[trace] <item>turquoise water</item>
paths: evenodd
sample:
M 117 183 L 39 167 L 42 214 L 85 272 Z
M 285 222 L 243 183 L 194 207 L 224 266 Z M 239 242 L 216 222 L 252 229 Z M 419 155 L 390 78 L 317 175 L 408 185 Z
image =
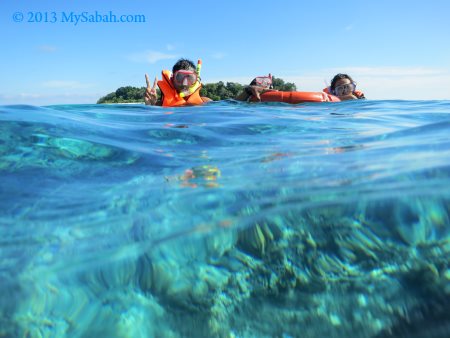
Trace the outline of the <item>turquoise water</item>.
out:
M 137 105 L 61 105 L 41 107 L 18 105 L 0 107 L 0 337 L 405 337 L 448 337 L 450 333 L 450 101 L 360 101 L 295 105 L 275 104 L 250 104 L 231 101 L 213 103 L 200 107 L 166 108 Z

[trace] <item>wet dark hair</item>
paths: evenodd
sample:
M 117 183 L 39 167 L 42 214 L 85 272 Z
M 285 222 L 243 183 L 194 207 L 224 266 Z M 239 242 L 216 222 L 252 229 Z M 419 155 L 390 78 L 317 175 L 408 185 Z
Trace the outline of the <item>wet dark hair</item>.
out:
M 340 73 L 336 75 L 332 79 L 330 87 L 333 91 L 335 87 L 337 81 L 341 79 L 347 79 L 351 81 L 352 82 L 354 82 L 352 78 L 349 75 Z
M 179 59 L 174 65 L 172 71 L 173 73 L 179 70 L 190 70 L 194 71 L 196 70 L 196 66 L 194 64 L 191 60 L 185 59 L 181 58 L 183 59 Z

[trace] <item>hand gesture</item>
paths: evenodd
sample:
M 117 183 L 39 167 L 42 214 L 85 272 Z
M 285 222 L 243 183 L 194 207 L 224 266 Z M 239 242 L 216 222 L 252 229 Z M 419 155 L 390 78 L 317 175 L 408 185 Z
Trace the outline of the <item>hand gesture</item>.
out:
M 144 100 L 146 105 L 155 105 L 157 101 L 157 95 L 156 88 L 157 82 L 157 78 L 156 76 L 152 87 L 150 86 L 150 82 L 147 74 L 145 74 L 146 82 L 147 86 L 146 91 L 144 96 Z

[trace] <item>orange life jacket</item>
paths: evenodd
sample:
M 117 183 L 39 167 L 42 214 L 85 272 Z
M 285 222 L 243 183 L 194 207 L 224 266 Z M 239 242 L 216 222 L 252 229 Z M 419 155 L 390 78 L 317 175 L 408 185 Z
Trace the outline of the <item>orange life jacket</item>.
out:
M 356 96 L 358 99 L 362 99 L 365 98 L 364 93 L 362 91 L 356 90 L 351 93 Z M 330 94 L 330 87 L 327 87 L 323 89 L 323 92 Z
M 172 106 L 194 105 L 198 105 L 204 103 L 200 95 L 201 84 L 191 95 L 185 97 L 181 97 L 178 92 L 174 87 L 170 78 L 171 71 L 166 70 L 162 70 L 162 80 L 157 82 L 162 94 L 162 106 L 167 106 L 174 107 Z

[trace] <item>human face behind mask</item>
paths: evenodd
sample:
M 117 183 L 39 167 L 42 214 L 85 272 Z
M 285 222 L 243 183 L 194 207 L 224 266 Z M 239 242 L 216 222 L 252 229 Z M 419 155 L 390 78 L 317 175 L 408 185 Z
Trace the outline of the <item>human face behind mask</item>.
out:
M 353 94 L 354 91 L 356 87 L 356 83 L 352 82 L 349 78 L 343 78 L 336 81 L 333 91 L 332 90 L 333 94 L 334 95 L 338 97 L 342 100 L 356 99 L 356 98 Z
M 173 74 L 172 81 L 174 85 L 175 88 L 180 91 L 182 90 L 186 90 L 187 89 L 196 83 L 198 79 L 196 72 L 192 70 L 178 70 Z

